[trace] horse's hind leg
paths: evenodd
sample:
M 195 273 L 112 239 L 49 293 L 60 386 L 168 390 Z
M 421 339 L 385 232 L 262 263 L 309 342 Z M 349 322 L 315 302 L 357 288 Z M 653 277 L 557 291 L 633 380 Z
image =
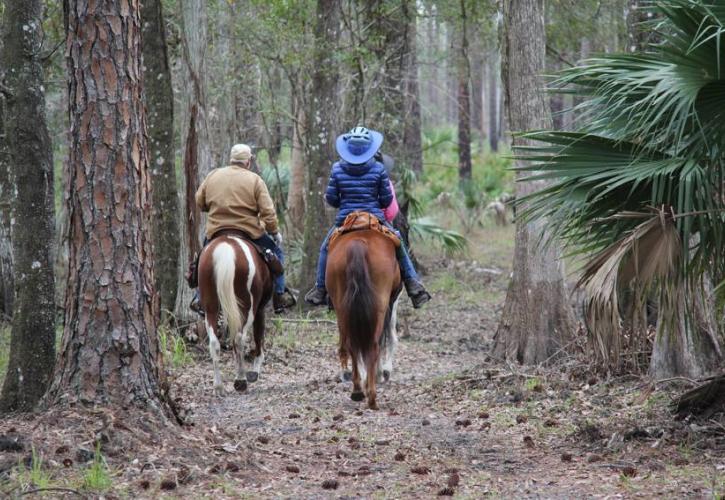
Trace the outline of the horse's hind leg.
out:
M 347 350 L 340 344 L 338 351 L 339 360 L 341 368 L 340 377 L 340 382 L 349 382 L 352 378 L 352 373 L 348 369 L 349 354 Z
M 351 356 L 352 364 L 352 375 L 353 389 L 351 395 L 351 399 L 358 402 L 364 400 L 365 396 L 362 390 L 361 383 L 361 378 L 358 364 L 360 360 L 354 355 Z
M 376 343 L 367 355 L 366 364 L 366 392 L 368 403 L 368 407 L 373 410 L 379 410 L 376 400 L 376 367 L 378 363 L 380 351 L 378 346 Z
M 254 321 L 254 316 L 253 312 L 250 308 L 243 324 L 242 331 L 235 336 L 234 343 L 235 356 L 237 363 L 237 373 L 234 383 L 234 387 L 238 392 L 242 392 L 246 391 L 248 385 L 246 375 L 246 361 L 244 353 L 248 340 L 249 331 Z
M 219 368 L 221 346 L 216 334 L 218 316 L 218 312 L 214 311 L 206 311 L 205 324 L 209 341 L 209 350 L 212 361 L 214 374 L 213 379 L 213 384 L 215 395 L 222 396 L 225 392 Z
M 254 348 L 251 354 L 252 367 L 246 374 L 246 379 L 250 382 L 257 382 L 264 360 L 264 348 L 265 322 L 264 310 L 259 310 L 254 320 L 253 324 L 254 344 Z
M 392 306 L 391 310 L 390 319 L 384 330 L 383 335 L 385 339 L 383 348 L 381 353 L 377 371 L 378 381 L 388 382 L 392 374 L 396 347 L 398 342 L 397 333 L 397 314 L 398 300 L 396 299 Z

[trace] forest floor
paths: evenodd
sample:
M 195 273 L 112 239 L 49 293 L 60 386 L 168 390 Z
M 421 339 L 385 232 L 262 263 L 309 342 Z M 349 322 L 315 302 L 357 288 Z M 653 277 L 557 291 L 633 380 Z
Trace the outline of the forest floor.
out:
M 435 299 L 420 311 L 413 311 L 404 299 L 399 326 L 400 340 L 393 379 L 378 389 L 379 412 L 350 400 L 350 384 L 337 381 L 336 327 L 325 310 L 269 320 L 267 359 L 260 378 L 242 395 L 231 389 L 234 368 L 230 352 L 223 352 L 223 374 L 229 393 L 223 397 L 213 397 L 211 364 L 203 346 L 171 354 L 172 393 L 184 410 L 188 426 L 155 426 L 140 418 L 105 412 L 27 416 L 0 421 L 0 436 L 18 436 L 23 448 L 0 457 L 0 495 L 16 496 L 38 488 L 67 488 L 87 497 L 126 498 L 426 498 L 449 494 L 458 498 L 505 497 L 559 498 L 598 497 L 672 497 L 719 498 L 725 495 L 725 427 L 674 419 L 667 405 L 682 387 L 670 382 L 653 387 L 645 377 L 603 378 L 591 372 L 585 357 L 570 356 L 547 368 L 522 368 L 491 359 L 489 352 L 507 286 L 512 243 L 511 228 L 488 228 L 468 256 L 450 259 L 428 249 L 419 251 L 429 272 L 426 279 Z M 47 497 L 76 496 L 72 491 L 46 490 Z M 93 442 L 102 443 L 93 459 Z

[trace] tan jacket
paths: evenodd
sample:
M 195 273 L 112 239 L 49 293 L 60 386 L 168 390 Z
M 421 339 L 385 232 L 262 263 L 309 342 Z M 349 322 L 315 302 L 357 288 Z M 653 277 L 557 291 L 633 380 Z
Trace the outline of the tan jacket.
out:
M 213 234 L 222 229 L 241 229 L 255 239 L 259 238 L 266 232 L 275 234 L 278 230 L 278 222 L 273 202 L 266 185 L 261 177 L 245 168 L 238 166 L 229 166 L 213 170 L 206 178 L 197 191 L 195 197 L 197 205 L 201 211 L 208 212 L 206 235 L 210 238 Z

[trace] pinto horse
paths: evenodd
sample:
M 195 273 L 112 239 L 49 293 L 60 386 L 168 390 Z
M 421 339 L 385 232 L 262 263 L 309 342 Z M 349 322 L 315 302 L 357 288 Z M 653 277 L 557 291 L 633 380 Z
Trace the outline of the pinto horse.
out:
M 218 395 L 223 395 L 225 391 L 219 368 L 220 348 L 217 326 L 220 313 L 224 313 L 228 326 L 233 352 L 237 365 L 237 372 L 233 387 L 240 392 L 247 390 L 247 382 L 255 382 L 258 378 L 264 360 L 265 308 L 272 295 L 273 285 L 271 273 L 267 265 L 251 243 L 232 231 L 226 231 L 213 239 L 202 251 L 199 261 L 199 286 L 202 306 L 205 312 L 205 324 L 209 339 L 209 348 L 214 370 L 214 392 Z M 254 347 L 249 357 L 252 363 L 251 370 L 247 371 L 247 360 L 244 350 L 248 342 L 250 329 L 253 329 Z
M 333 306 L 336 312 L 339 335 L 339 357 L 344 376 L 347 369 L 348 358 L 352 360 L 352 377 L 353 387 L 351 397 L 354 401 L 362 401 L 367 394 L 368 408 L 378 409 L 376 398 L 376 379 L 388 380 L 391 376 L 395 345 L 398 341 L 395 335 L 397 300 L 401 290 L 401 277 L 394 244 L 389 238 L 374 230 L 361 230 L 340 235 L 330 250 L 326 273 L 326 286 Z M 362 390 L 361 377 L 366 379 L 365 394 Z

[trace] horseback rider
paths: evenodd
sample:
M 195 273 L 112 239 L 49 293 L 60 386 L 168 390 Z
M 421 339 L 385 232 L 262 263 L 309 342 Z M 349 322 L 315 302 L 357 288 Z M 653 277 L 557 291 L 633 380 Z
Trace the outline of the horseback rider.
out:
M 197 206 L 203 212 L 208 212 L 204 247 L 216 235 L 225 230 L 233 230 L 242 232 L 251 242 L 265 250 L 265 261 L 278 259 L 280 266 L 284 261 L 284 255 L 281 247 L 283 239 L 278 227 L 278 220 L 272 198 L 264 181 L 260 176 L 250 170 L 253 155 L 250 146 L 243 144 L 232 146 L 229 166 L 212 170 L 198 189 L 195 196 Z M 286 288 L 284 274 L 280 272 L 274 276 L 273 310 L 278 313 L 297 304 L 294 295 Z M 198 288 L 189 307 L 201 314 Z M 197 264 L 192 269 L 192 274 L 197 273 L 198 257 Z M 270 263 L 270 268 L 274 269 L 274 264 Z
M 385 220 L 384 210 L 392 204 L 394 197 L 392 186 L 385 168 L 375 157 L 383 142 L 383 134 L 363 127 L 355 127 L 349 132 L 338 137 L 336 141 L 336 149 L 342 159 L 333 165 L 325 197 L 328 204 L 339 209 L 334 226 L 329 232 L 321 245 L 315 286 L 305 295 L 305 301 L 313 305 L 321 305 L 327 302 L 325 279 L 329 240 L 334 230 L 341 225 L 349 214 L 356 211 L 365 211 L 375 216 L 385 225 L 394 231 L 401 240 L 400 233 Z M 405 288 L 415 308 L 419 308 L 432 298 L 423 286 L 403 242 L 397 251 L 397 256 Z

